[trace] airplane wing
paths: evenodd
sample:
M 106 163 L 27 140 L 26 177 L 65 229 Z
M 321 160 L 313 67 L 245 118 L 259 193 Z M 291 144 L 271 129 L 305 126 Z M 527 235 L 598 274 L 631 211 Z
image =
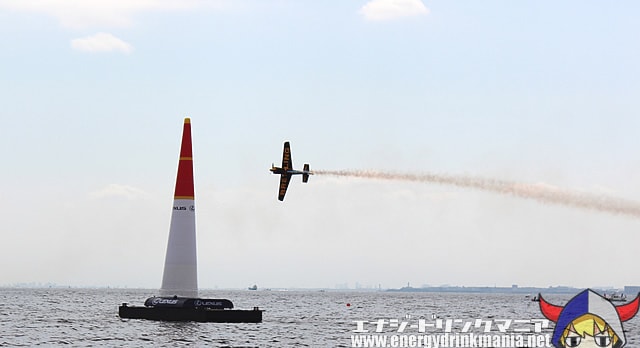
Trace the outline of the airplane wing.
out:
M 279 192 L 278 199 L 281 201 L 283 201 L 291 178 L 291 174 L 282 174 L 280 180 Z
M 291 157 L 290 145 L 288 141 L 284 143 L 283 156 L 282 163 L 282 167 L 285 171 L 288 170 L 292 170 L 293 168 Z

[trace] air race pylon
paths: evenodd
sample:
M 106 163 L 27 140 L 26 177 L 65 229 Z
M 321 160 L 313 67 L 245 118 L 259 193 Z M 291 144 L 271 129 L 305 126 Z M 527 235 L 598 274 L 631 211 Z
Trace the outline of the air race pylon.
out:
M 162 285 L 159 293 L 163 296 L 176 296 L 198 297 L 197 272 L 197 256 L 195 222 L 194 187 L 192 153 L 191 129 L 190 118 L 185 118 L 184 123 L 180 154 L 169 235 L 166 253 Z

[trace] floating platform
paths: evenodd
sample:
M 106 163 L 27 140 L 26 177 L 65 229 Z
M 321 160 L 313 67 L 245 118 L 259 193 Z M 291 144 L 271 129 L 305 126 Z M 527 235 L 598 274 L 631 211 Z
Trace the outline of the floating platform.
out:
M 233 305 L 231 301 L 224 299 L 206 299 L 178 297 L 151 297 L 145 301 L 145 306 L 129 306 L 126 302 L 119 306 L 119 317 L 127 319 L 142 319 L 162 321 L 183 321 L 206 322 L 231 323 L 258 323 L 262 322 L 262 311 L 257 306 L 250 310 L 240 310 L 232 309 Z

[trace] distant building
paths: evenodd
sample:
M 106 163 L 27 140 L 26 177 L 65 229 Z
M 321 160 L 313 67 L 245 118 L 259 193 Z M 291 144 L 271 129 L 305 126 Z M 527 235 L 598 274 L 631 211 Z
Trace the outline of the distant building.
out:
M 348 283 L 339 283 L 341 284 L 336 284 L 335 288 L 341 290 L 349 289 Z

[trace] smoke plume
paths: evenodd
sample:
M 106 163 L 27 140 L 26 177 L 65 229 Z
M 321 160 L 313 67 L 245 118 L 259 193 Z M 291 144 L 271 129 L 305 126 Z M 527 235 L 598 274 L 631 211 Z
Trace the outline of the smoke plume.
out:
M 523 198 L 536 200 L 543 203 L 557 204 L 615 214 L 622 214 L 640 218 L 640 202 L 632 201 L 608 196 L 568 190 L 542 184 L 528 184 L 496 179 L 469 176 L 426 173 L 421 174 L 399 173 L 376 171 L 368 171 L 357 170 L 353 171 L 345 170 L 334 171 L 330 170 L 314 170 L 314 174 L 341 177 L 353 177 L 386 180 L 408 181 L 449 185 L 466 188 L 470 188 Z

